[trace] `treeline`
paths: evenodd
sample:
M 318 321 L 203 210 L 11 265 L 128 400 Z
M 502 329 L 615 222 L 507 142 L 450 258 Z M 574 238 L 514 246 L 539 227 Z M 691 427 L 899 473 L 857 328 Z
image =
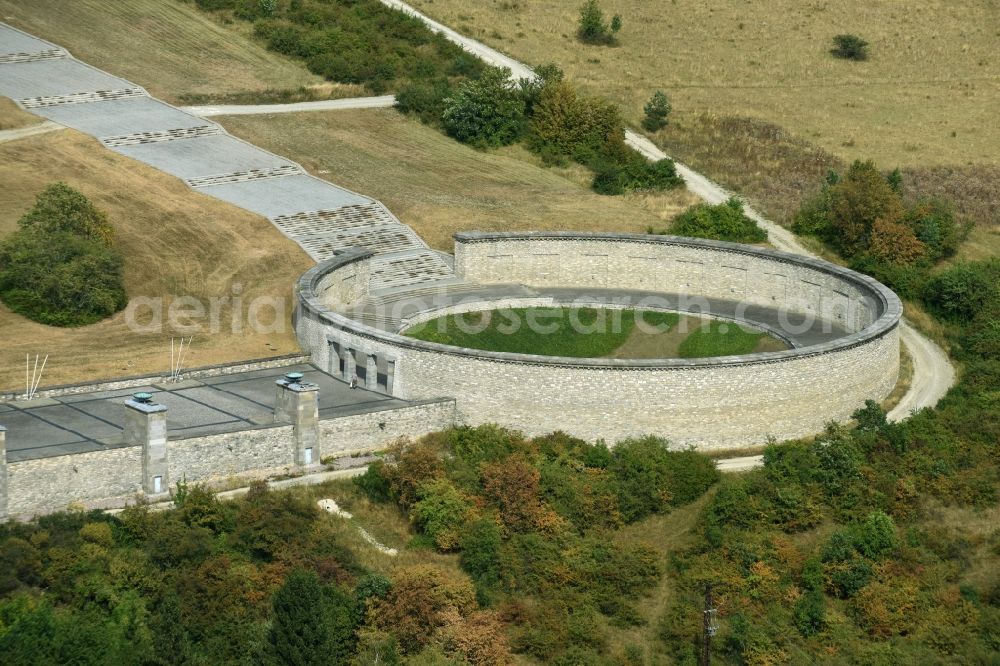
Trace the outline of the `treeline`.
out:
M 902 177 L 898 169 L 884 176 L 873 162 L 855 161 L 843 176 L 831 171 L 820 193 L 804 202 L 794 221 L 793 230 L 797 233 L 817 237 L 850 262 L 852 268 L 870 274 L 893 287 L 903 298 L 918 298 L 936 263 L 955 254 L 960 244 L 967 236 L 970 226 L 956 220 L 950 203 L 944 200 L 929 198 L 907 203 L 902 196 Z
M 720 477 L 711 459 L 690 451 L 669 451 L 663 439 L 647 438 L 621 442 L 611 449 L 558 433 L 529 440 L 515 432 L 492 426 L 458 428 L 430 436 L 413 446 L 396 448 L 386 462 L 373 464 L 357 482 L 373 500 L 396 503 L 407 514 L 425 539 L 439 551 L 458 553 L 462 569 L 471 577 L 479 605 L 494 609 L 506 624 L 510 649 L 550 664 L 604 664 L 608 659 L 602 616 L 614 627 L 623 628 L 644 624 L 636 603 L 654 587 L 663 572 L 656 550 L 615 539 L 616 529 L 696 500 Z M 409 655 L 435 640 L 434 628 L 400 644 Z
M 617 106 L 602 99 L 580 95 L 556 66 L 540 66 L 537 80 L 514 82 L 507 70 L 489 67 L 416 19 L 373 0 L 195 0 L 200 7 L 254 23 L 254 34 L 275 51 L 302 59 L 311 71 L 332 81 L 365 85 L 374 93 L 397 91 L 397 108 L 443 130 L 458 140 L 479 147 L 496 147 L 522 141 L 548 163 L 565 164 L 573 160 L 594 170 L 593 190 L 609 196 L 635 190 L 663 190 L 684 185 L 669 159 L 651 163 L 624 143 L 624 122 Z
M 571 161 L 587 166 L 595 173 L 592 186 L 597 193 L 612 195 L 638 190 L 655 191 L 681 187 L 684 183 L 671 160 L 650 161 L 625 143 L 624 123 L 618 106 L 603 99 L 580 94 L 555 64 L 537 68 L 537 79 L 512 81 L 510 70 L 488 67 L 479 78 L 454 85 L 443 79 L 412 83 L 402 88 L 397 95 L 397 108 L 430 124 L 438 125 L 457 140 L 479 147 L 493 147 L 522 142 L 549 164 L 565 164 Z
M 402 12 L 389 8 L 376 0 L 196 0 L 196 4 L 204 10 L 227 13 L 238 19 L 253 22 L 255 35 L 266 42 L 269 49 L 303 60 L 311 72 L 333 81 L 365 85 L 375 94 L 397 89 L 406 82 L 428 80 L 453 80 L 477 76 L 483 69 L 482 62 L 428 28 L 420 21 Z
M 513 651 L 561 664 L 607 663 L 607 636 L 600 626 L 630 627 L 642 621 L 636 604 L 661 578 L 664 563 L 655 551 L 617 538 L 617 528 L 698 499 L 719 477 L 711 461 L 693 452 L 668 452 L 663 441 L 650 438 L 625 442 L 612 450 L 559 434 L 531 439 L 495 426 L 451 429 L 393 449 L 355 483 L 272 492 L 259 482 L 242 498 L 224 503 L 202 488 L 178 484 L 173 510 L 156 512 L 141 504 L 114 515 L 97 511 L 60 513 L 30 522 L 0 524 L 0 661 L 6 666 L 26 664 L 398 664 L 402 663 L 507 665 Z M 333 493 L 341 500 L 377 501 L 373 514 L 399 512 L 413 524 L 416 536 L 393 567 L 383 555 L 378 569 L 371 567 L 372 555 L 349 523 L 321 512 L 315 500 Z M 457 554 L 461 568 L 435 552 Z
M 712 582 L 723 617 L 713 656 L 727 663 L 993 663 L 1000 648 L 1000 532 L 987 519 L 1000 498 L 1000 470 L 996 453 L 1000 425 L 1000 260 L 985 261 L 960 263 L 927 279 L 921 290 L 923 304 L 946 326 L 954 354 L 965 369 L 960 382 L 935 409 L 924 409 L 902 423 L 888 423 L 884 412 L 873 402 L 855 414 L 855 427 L 831 426 L 818 438 L 767 447 L 762 470 L 724 479 L 700 518 L 700 542 L 675 558 L 670 571 L 683 591 L 659 620 L 662 644 L 678 663 L 697 663 L 699 622 L 688 610 L 701 599 L 705 583 Z M 925 253 L 936 252 L 928 234 Z

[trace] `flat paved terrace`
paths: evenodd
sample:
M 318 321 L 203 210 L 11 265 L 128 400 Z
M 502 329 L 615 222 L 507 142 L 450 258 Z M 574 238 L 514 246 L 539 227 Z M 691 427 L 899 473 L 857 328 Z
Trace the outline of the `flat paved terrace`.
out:
M 410 319 L 420 314 L 464 304 L 530 299 L 550 300 L 551 306 L 578 304 L 663 309 L 710 317 L 741 321 L 764 329 L 781 338 L 793 348 L 800 348 L 829 342 L 849 334 L 840 322 L 785 312 L 781 308 L 726 299 L 647 291 L 597 288 L 530 287 L 519 284 L 458 284 L 439 287 L 402 290 L 396 293 L 372 296 L 340 312 L 356 320 L 387 332 L 399 332 L 407 328 Z
M 126 407 L 122 403 L 133 393 L 145 391 L 153 394 L 154 401 L 167 406 L 168 439 L 177 439 L 250 429 L 275 422 L 273 414 L 276 392 L 275 382 L 288 372 L 303 372 L 305 380 L 319 385 L 320 419 L 326 419 L 346 415 L 398 408 L 410 403 L 359 388 L 352 389 L 344 382 L 308 363 L 165 384 L 153 384 L 125 389 L 86 393 L 0 404 L 0 424 L 7 428 L 7 460 L 12 462 L 126 446 L 123 437 Z

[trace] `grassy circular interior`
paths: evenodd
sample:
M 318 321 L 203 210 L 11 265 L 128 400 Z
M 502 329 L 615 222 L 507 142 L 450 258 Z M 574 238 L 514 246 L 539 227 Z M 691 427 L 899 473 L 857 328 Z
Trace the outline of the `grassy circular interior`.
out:
M 548 308 L 515 308 L 447 315 L 412 326 L 402 333 L 406 336 L 426 341 L 479 350 L 581 358 L 617 358 L 640 359 L 665 358 L 697 358 L 734 355 L 788 349 L 784 342 L 764 332 L 730 322 L 672 312 L 566 307 Z

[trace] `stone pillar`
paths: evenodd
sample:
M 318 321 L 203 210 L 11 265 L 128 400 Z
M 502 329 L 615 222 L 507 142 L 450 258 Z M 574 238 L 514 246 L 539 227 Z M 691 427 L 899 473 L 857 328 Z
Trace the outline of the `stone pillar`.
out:
M 395 369 L 396 361 L 393 359 L 387 359 L 386 386 L 386 393 L 391 396 L 393 393 Z
M 6 519 L 8 510 L 8 478 L 6 454 L 6 428 L 0 425 L 0 519 Z
M 288 373 L 283 378 L 276 381 L 275 421 L 292 422 L 295 447 L 294 464 L 303 467 L 321 464 L 318 405 L 318 386 L 307 382 L 303 382 L 301 373 Z
M 373 353 L 366 353 L 366 386 L 369 390 L 376 391 L 378 390 L 378 380 L 377 355 Z
M 343 352 L 346 358 L 345 365 L 345 378 L 349 383 L 356 377 L 356 354 L 354 349 L 347 347 L 345 347 Z
M 148 495 L 159 495 L 168 493 L 170 485 L 167 444 L 166 406 L 152 402 L 152 396 L 148 393 L 137 393 L 123 404 L 127 407 L 124 436 L 126 443 L 142 447 L 142 489 Z

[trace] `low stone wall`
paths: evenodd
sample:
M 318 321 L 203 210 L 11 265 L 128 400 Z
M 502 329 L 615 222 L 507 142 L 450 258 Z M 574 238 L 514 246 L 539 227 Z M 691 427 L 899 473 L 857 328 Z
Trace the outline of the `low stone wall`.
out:
M 591 280 L 594 287 L 698 293 L 704 279 L 703 295 L 776 305 L 789 311 L 831 318 L 853 333 L 826 343 L 784 351 L 721 358 L 637 360 L 561 358 L 471 350 L 420 341 L 372 328 L 328 309 L 312 288 L 329 272 L 341 272 L 358 257 L 339 257 L 314 268 L 301 279 L 298 288 L 297 336 L 319 367 L 332 367 L 331 345 L 395 359 L 394 395 L 409 399 L 454 395 L 458 419 L 469 424 L 496 422 L 534 434 L 562 430 L 590 439 L 614 440 L 653 432 L 678 444 L 708 449 L 760 444 L 770 438 L 787 439 L 816 433 L 830 420 L 845 420 L 868 399 L 881 400 L 894 388 L 898 375 L 900 302 L 893 293 L 873 279 L 821 261 L 735 244 L 656 236 L 552 234 L 460 234 L 456 236 L 456 268 L 468 280 L 507 282 L 518 279 L 532 286 L 579 286 Z M 649 270 L 638 269 L 633 260 L 643 256 Z M 699 261 L 700 270 L 682 264 Z
M 323 443 L 322 456 L 340 456 L 382 449 L 402 437 L 419 437 L 429 433 L 445 429 L 456 423 L 455 399 L 443 399 L 387 411 L 369 412 L 320 421 L 320 433 Z
M 168 442 L 169 477 L 173 483 L 183 478 L 190 482 L 215 482 L 221 479 L 249 474 L 258 477 L 288 473 L 293 470 L 295 449 L 292 425 L 279 426 L 175 440 Z
M 33 516 L 64 510 L 74 504 L 105 507 L 120 506 L 142 495 L 142 446 L 60 456 L 7 464 L 7 516 Z M 250 430 L 171 440 L 167 443 L 167 464 L 165 472 L 171 489 L 178 480 L 196 483 L 218 484 L 228 480 L 261 478 L 294 473 L 301 469 L 295 465 L 295 442 L 292 424 L 280 424 Z M 335 457 L 382 449 L 401 437 L 416 437 L 449 427 L 455 422 L 455 400 L 436 400 L 395 409 L 352 414 L 321 420 L 318 425 L 321 457 Z
M 8 515 L 37 515 L 66 509 L 74 503 L 85 503 L 97 500 L 121 500 L 134 496 L 141 491 L 142 468 L 140 447 L 123 448 L 46 458 L 7 464 L 8 484 Z

